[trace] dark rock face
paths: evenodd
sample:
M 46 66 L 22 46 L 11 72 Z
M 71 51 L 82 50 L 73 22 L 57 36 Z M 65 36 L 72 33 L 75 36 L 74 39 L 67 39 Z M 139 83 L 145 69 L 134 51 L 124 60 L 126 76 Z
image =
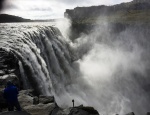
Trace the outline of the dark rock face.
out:
M 40 95 L 39 98 L 39 103 L 45 104 L 50 103 L 54 103 L 55 102 L 54 97 L 55 96 L 46 96 Z
M 11 52 L 6 51 L 2 49 L 0 49 L 0 84 L 1 82 L 0 87 L 3 88 L 4 88 L 8 80 L 11 80 L 14 84 L 15 85 L 19 88 L 20 88 L 20 82 L 19 77 L 20 79 L 20 74 L 19 70 L 17 57 Z
M 132 113 L 125 114 L 128 115 L 135 115 L 134 112 L 130 112 Z
M 147 115 L 150 115 L 150 112 L 147 112 Z
M 3 96 L 3 91 L 0 91 L 0 111 L 4 108 L 8 107 L 7 106 L 6 102 Z
M 73 108 L 70 113 L 70 115 L 90 115 L 88 112 L 81 109 Z
M 72 108 L 69 115 L 99 115 L 98 111 L 96 110 L 92 107 L 87 107 L 81 106 L 83 107 L 76 107 Z

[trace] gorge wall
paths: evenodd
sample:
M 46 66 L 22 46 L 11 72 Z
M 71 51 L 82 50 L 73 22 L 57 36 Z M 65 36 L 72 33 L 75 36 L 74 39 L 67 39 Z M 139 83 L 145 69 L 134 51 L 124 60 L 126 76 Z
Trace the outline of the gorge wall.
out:
M 150 14 L 149 16 L 150 8 L 150 4 L 149 0 L 144 0 L 140 1 L 134 0 L 133 1 L 125 3 L 123 3 L 111 6 L 107 6 L 103 5 L 99 6 L 83 7 L 77 7 L 73 9 L 67 9 L 65 13 L 64 14 L 65 17 L 69 18 L 72 22 L 72 39 L 78 38 L 81 33 L 85 33 L 85 34 L 89 33 L 92 29 L 104 24 L 105 23 L 107 23 L 113 26 L 111 26 L 113 30 L 117 32 L 123 30 L 128 27 L 132 27 L 141 26 L 141 29 L 147 27 L 149 27 L 150 23 L 149 21 L 150 19 Z

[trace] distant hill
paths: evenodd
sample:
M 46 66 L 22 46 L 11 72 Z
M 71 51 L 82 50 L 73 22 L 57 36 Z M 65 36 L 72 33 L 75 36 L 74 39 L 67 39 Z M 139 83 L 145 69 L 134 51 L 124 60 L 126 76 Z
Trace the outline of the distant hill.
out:
M 60 19 L 44 19 L 46 20 L 42 19 L 44 20 L 39 19 L 37 20 L 25 19 L 21 17 L 12 15 L 4 14 L 0 14 L 0 23 L 7 23 L 20 22 L 53 22 L 58 20 Z
M 27 19 L 26 19 L 16 16 L 5 14 L 0 14 L 0 23 L 4 23 L 17 22 L 29 22 L 33 20 Z

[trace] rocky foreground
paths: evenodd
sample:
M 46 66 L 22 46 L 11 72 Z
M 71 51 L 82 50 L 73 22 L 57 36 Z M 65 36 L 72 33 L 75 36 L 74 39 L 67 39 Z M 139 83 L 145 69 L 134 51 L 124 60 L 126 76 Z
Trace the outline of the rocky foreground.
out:
M 55 101 L 55 98 L 52 96 L 47 96 L 41 95 L 37 97 L 38 96 L 34 96 L 34 91 L 32 90 L 22 90 L 19 92 L 19 96 L 18 98 L 23 111 L 24 111 L 32 115 L 99 115 L 98 111 L 96 110 L 92 107 L 86 107 L 82 105 L 75 107 L 66 108 L 64 109 L 59 107 Z M 0 115 L 5 113 L 7 115 L 5 112 L 7 111 L 6 109 L 6 105 L 5 101 L 2 97 L 2 95 L 0 95 L 1 96 L 0 99 L 1 110 Z M 125 115 L 136 115 L 132 112 L 127 114 Z M 147 113 L 147 115 L 150 115 L 150 113 Z M 118 115 L 117 113 L 116 115 Z
M 46 96 L 42 95 L 38 96 L 39 97 L 33 95 L 34 93 L 34 91 L 32 90 L 21 90 L 19 93 L 19 94 L 18 98 L 23 111 L 25 111 L 31 114 L 32 115 L 99 115 L 99 113 L 92 107 L 84 107 L 83 105 L 76 107 L 72 107 L 64 109 L 60 108 L 55 101 L 54 97 L 52 96 Z M 3 112 L 7 111 L 6 109 L 6 105 L 5 101 L 2 96 L 2 91 L 0 97 L 1 112 Z

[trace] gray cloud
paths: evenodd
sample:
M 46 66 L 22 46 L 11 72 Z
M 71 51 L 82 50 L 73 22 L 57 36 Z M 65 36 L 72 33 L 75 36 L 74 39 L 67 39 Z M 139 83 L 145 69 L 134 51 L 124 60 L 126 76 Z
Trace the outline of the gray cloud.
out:
M 78 6 L 83 6 L 100 5 L 104 4 L 107 5 L 114 4 L 122 2 L 127 2 L 132 0 L 81 0 L 83 1 L 79 0 L 6 0 L 2 13 L 6 13 L 14 15 L 18 15 L 25 18 L 29 18 L 28 16 L 30 13 L 30 18 L 33 19 L 37 19 L 59 18 L 63 18 L 63 16 L 66 8 L 67 9 L 72 9 Z M 46 17 L 43 17 L 43 13 L 44 15 Z
M 8 2 L 8 4 L 7 2 L 4 6 L 4 9 L 11 10 L 18 9 L 18 6 Z

